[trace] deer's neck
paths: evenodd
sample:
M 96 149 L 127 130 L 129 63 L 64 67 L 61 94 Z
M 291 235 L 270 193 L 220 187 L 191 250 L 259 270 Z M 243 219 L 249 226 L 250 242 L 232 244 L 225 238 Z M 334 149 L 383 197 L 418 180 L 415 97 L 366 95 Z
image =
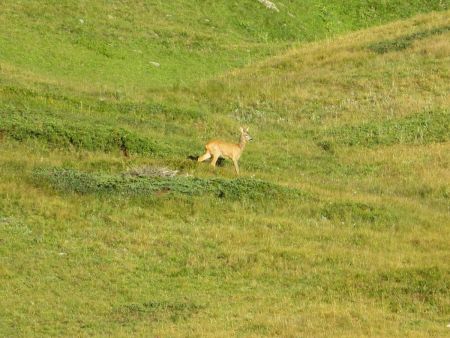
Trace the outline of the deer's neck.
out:
M 241 153 L 244 149 L 246 144 L 246 140 L 244 135 L 241 135 L 240 137 L 239 144 L 239 148 L 241 149 Z

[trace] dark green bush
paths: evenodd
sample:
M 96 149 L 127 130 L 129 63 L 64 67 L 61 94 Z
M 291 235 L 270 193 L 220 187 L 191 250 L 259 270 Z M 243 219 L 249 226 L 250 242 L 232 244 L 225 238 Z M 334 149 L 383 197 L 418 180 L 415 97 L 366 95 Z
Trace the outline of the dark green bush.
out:
M 42 120 L 26 118 L 16 115 L 1 120 L 0 129 L 4 135 L 16 140 L 21 141 L 29 139 L 35 139 L 53 146 L 60 147 L 72 146 L 80 149 L 106 151 L 120 150 L 133 153 L 146 154 L 155 154 L 164 152 L 163 146 L 157 144 L 153 141 L 121 128 L 116 128 L 105 125 L 85 122 L 73 123 L 69 124 L 57 119 L 49 117 L 42 118 Z
M 304 197 L 305 194 L 297 190 L 284 187 L 260 180 L 245 178 L 230 179 L 216 178 L 212 179 L 182 176 L 170 177 L 141 177 L 122 174 L 114 175 L 99 173 L 95 174 L 77 171 L 72 169 L 50 168 L 38 168 L 33 171 L 32 180 L 37 185 L 47 184 L 52 188 L 62 192 L 73 192 L 83 194 L 115 194 L 129 196 L 145 196 L 161 192 L 174 194 L 197 195 L 211 194 L 219 198 L 232 199 L 254 199 L 263 200 L 268 198 L 285 197 Z

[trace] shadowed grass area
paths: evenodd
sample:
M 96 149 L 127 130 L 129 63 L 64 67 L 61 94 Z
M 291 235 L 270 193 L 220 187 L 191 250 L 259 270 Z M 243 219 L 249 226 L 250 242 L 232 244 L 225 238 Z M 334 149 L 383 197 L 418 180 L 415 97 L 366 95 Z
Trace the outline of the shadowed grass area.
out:
M 420 31 L 409 35 L 403 36 L 393 40 L 387 40 L 374 43 L 368 46 L 369 49 L 379 54 L 382 54 L 394 51 L 400 51 L 407 48 L 411 46 L 413 42 L 430 37 L 434 35 L 442 34 L 450 31 L 450 26 L 444 26 L 424 31 Z

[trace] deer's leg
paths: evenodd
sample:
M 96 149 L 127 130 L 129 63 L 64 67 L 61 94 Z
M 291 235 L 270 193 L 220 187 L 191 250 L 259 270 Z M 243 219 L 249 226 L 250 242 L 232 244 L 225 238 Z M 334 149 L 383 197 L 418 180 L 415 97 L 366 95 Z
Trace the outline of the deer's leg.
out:
M 237 160 L 233 160 L 234 165 L 236 172 L 237 175 L 239 175 L 239 169 L 238 162 Z
M 198 162 L 201 162 L 205 160 L 210 158 L 211 156 L 211 154 L 207 151 L 206 153 L 198 158 Z
M 211 166 L 215 167 L 216 165 L 216 163 L 219 157 L 219 155 L 215 155 L 214 153 L 213 158 L 211 162 Z

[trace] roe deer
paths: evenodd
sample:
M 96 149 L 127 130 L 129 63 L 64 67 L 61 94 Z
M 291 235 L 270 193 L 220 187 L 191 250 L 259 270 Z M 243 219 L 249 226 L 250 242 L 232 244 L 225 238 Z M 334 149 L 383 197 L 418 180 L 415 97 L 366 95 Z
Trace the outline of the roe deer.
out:
M 214 168 L 219 157 L 229 158 L 233 161 L 235 169 L 237 174 L 239 174 L 239 170 L 238 161 L 241 156 L 247 142 L 252 140 L 252 137 L 248 133 L 248 128 L 243 129 L 242 126 L 240 129 L 241 133 L 240 137 L 239 144 L 230 143 L 218 140 L 211 141 L 206 144 L 205 149 L 206 153 L 198 158 L 198 162 L 201 162 L 212 157 L 211 164 Z

